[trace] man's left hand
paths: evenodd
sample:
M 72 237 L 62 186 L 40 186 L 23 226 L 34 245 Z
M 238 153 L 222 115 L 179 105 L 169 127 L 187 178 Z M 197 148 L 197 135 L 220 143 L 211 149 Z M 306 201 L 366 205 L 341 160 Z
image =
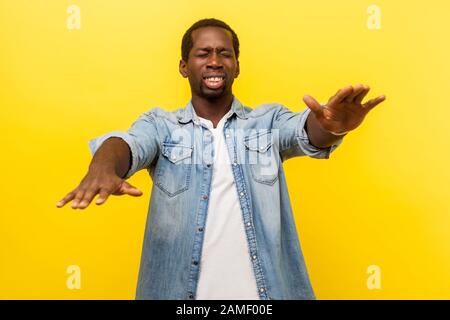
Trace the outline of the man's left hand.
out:
M 386 99 L 384 95 L 383 95 L 370 100 L 363 104 L 362 101 L 369 91 L 370 90 L 369 86 L 360 84 L 355 86 L 350 85 L 341 89 L 333 96 L 329 99 L 327 104 L 323 106 L 317 102 L 317 100 L 307 94 L 302 99 L 314 114 L 318 122 L 323 129 L 330 132 L 335 133 L 347 132 L 353 130 L 359 126 L 369 111 Z

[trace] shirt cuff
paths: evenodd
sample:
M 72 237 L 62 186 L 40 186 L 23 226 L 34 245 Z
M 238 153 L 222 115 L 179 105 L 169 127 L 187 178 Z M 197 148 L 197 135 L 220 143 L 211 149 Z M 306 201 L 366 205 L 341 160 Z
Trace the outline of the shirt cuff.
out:
M 307 108 L 303 113 L 300 119 L 299 124 L 297 128 L 297 134 L 296 134 L 299 146 L 305 155 L 313 158 L 322 159 L 329 159 L 331 154 L 343 141 L 344 135 L 332 145 L 328 147 L 324 148 L 319 148 L 311 144 L 307 133 L 305 129 L 306 121 L 308 116 L 312 109 Z

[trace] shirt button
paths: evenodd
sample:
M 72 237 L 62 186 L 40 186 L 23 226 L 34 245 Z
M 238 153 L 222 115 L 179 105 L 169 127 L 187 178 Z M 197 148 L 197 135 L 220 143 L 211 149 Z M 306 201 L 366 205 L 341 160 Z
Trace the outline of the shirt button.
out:
M 264 146 L 262 146 L 261 145 L 260 150 L 263 150 L 264 148 Z
M 174 156 L 173 154 L 171 157 L 172 160 L 175 160 L 176 158 L 175 154 Z
M 199 229 L 198 227 L 198 231 L 201 232 L 204 230 L 201 226 Z
M 235 162 L 233 162 L 233 166 L 237 166 L 237 163 Z
M 210 168 L 211 166 L 211 164 L 207 164 L 207 167 Z
M 189 299 L 193 299 L 194 298 L 192 294 L 190 294 L 189 297 Z
M 228 134 L 226 134 L 226 138 L 229 138 L 231 136 Z
M 257 256 L 255 255 L 252 256 L 253 260 L 256 260 Z
M 193 261 L 194 266 L 195 265 L 198 265 L 198 262 L 197 261 Z
M 205 200 L 209 198 L 208 197 L 207 195 L 203 195 L 203 197 L 201 197 Z
M 240 196 L 243 197 L 244 196 L 244 192 L 240 192 Z
M 264 288 L 260 288 L 260 292 L 264 292 L 266 290 Z
M 248 221 L 247 226 L 250 227 L 251 225 L 250 221 L 249 223 Z

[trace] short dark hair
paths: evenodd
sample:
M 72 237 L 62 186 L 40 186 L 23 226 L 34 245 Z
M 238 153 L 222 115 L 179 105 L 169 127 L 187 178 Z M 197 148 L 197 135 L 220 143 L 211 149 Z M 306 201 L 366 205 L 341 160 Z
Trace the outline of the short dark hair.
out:
M 188 57 L 191 50 L 193 48 L 192 33 L 195 30 L 204 27 L 219 27 L 227 30 L 231 32 L 232 36 L 232 41 L 236 59 L 238 59 L 239 55 L 239 42 L 238 38 L 236 34 L 230 26 L 224 22 L 220 20 L 212 18 L 208 18 L 206 19 L 202 19 L 194 23 L 185 33 L 182 39 L 181 54 L 182 52 L 182 59 L 186 62 L 188 61 Z

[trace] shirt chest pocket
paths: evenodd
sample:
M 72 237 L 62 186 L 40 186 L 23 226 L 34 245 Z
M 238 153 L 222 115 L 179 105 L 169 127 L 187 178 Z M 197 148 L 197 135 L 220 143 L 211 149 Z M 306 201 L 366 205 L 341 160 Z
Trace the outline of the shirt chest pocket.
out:
M 265 184 L 272 185 L 277 181 L 279 169 L 279 158 L 276 145 L 273 140 L 273 136 L 270 130 L 263 130 L 263 131 L 251 134 L 244 137 L 244 142 L 246 153 L 246 163 L 250 168 L 253 179 L 257 182 Z
M 185 191 L 188 190 L 190 184 L 192 169 L 192 147 L 187 145 L 168 142 L 164 142 L 162 145 L 162 151 L 155 168 L 155 178 L 154 184 L 169 196 L 172 197 Z

